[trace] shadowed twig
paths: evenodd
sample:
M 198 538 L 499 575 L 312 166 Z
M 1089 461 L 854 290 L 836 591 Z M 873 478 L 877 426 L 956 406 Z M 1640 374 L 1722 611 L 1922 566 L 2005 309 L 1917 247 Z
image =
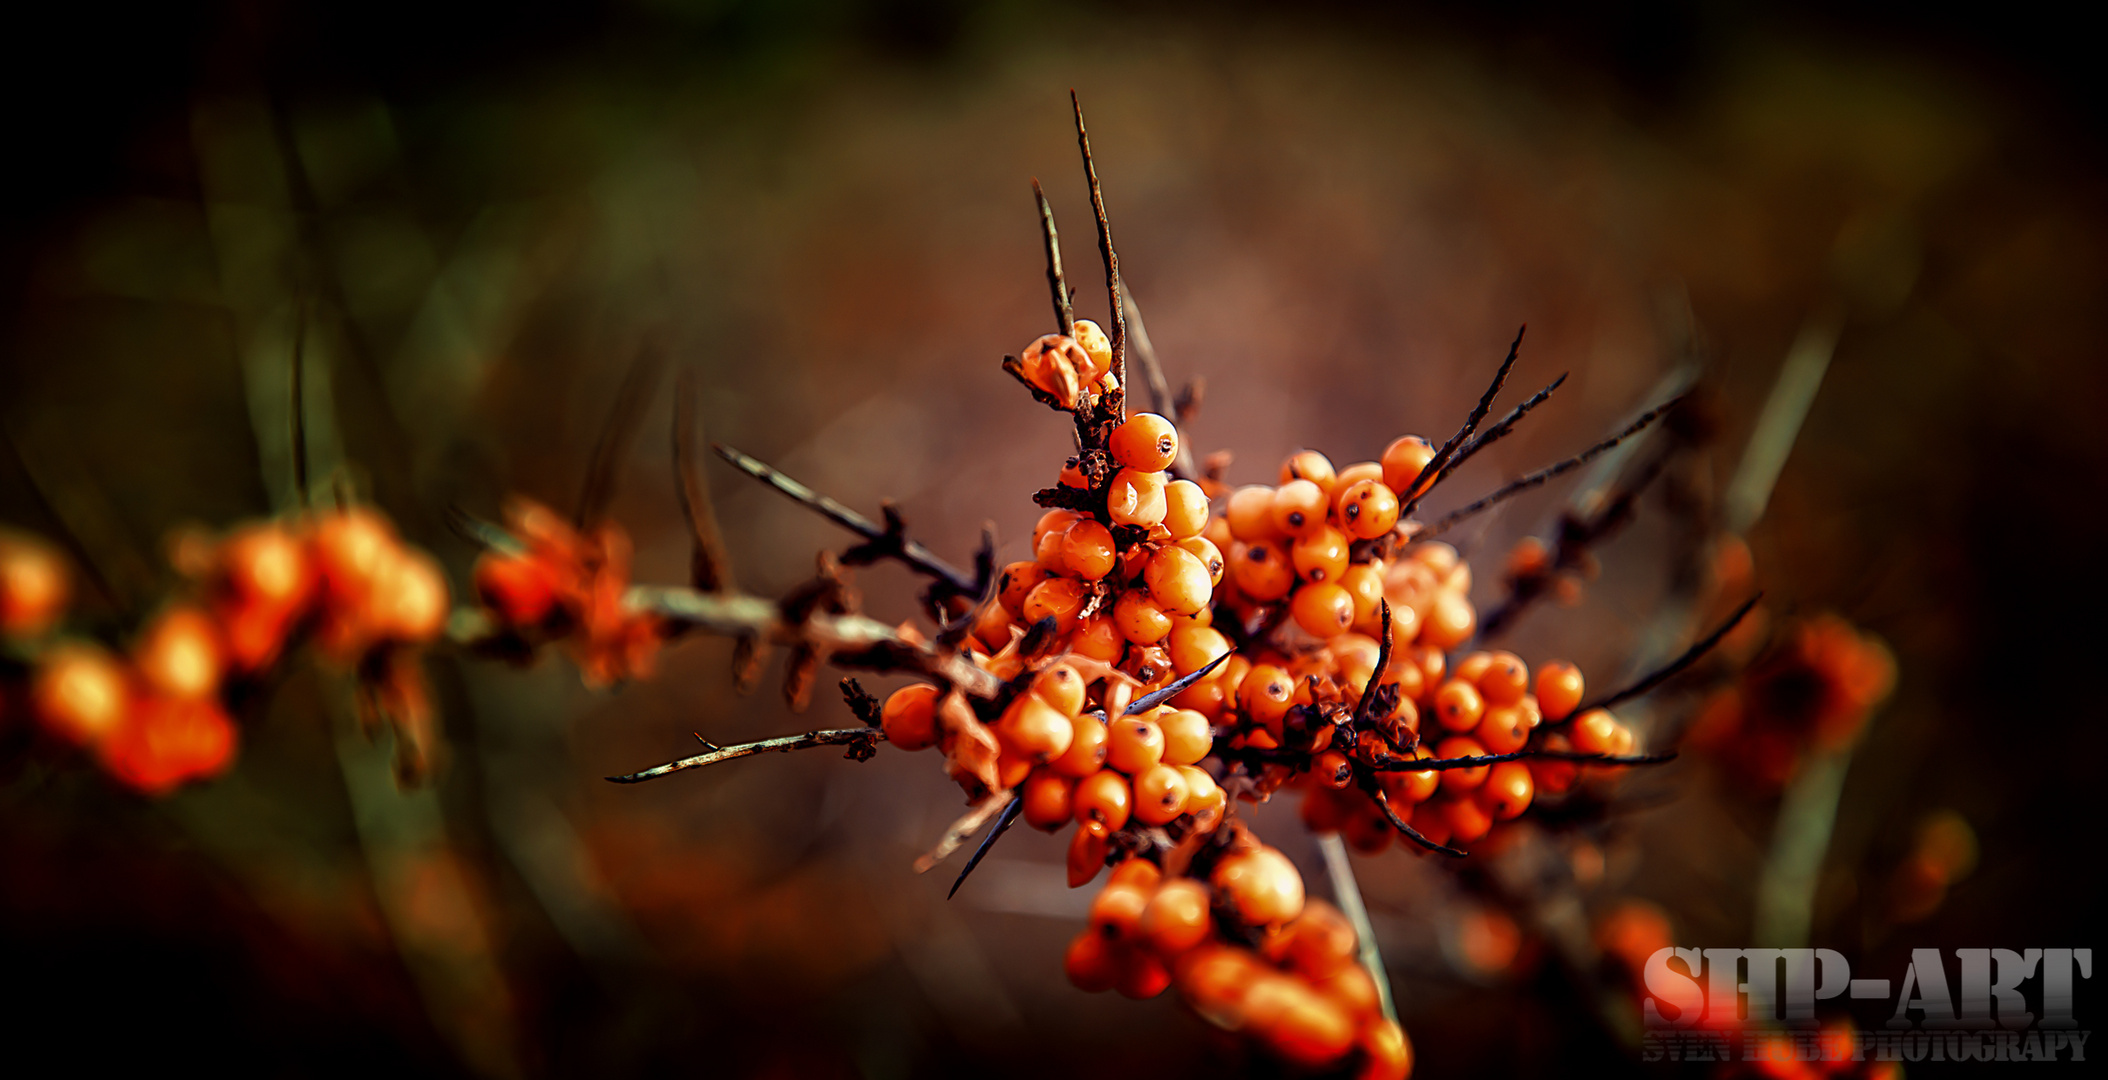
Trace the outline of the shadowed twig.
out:
M 1692 665 L 1712 649 L 1743 620 L 1763 597 L 1761 591 L 1748 599 L 1717 628 L 1673 660 L 1626 687 L 1599 699 L 1584 703 L 1571 714 L 1577 716 L 1590 709 L 1607 708 L 1639 696 L 1648 692 Z
M 1197 475 L 1189 439 L 1183 429 L 1185 408 L 1174 398 L 1137 305 L 1130 292 L 1123 292 L 1123 298 L 1132 354 L 1139 363 L 1150 395 L 1153 411 L 1172 421 L 1178 432 L 1176 454 L 1169 470 L 1176 479 L 1195 479 Z
M 1481 450 L 1509 434 L 1521 418 L 1548 399 L 1568 379 L 1568 373 L 1562 373 L 1558 378 L 1518 405 L 1502 418 L 1469 440 L 1434 480 L 1435 485 Z
M 1380 786 L 1372 783 L 1364 787 L 1393 827 L 1406 837 L 1426 849 L 1455 857 L 1463 857 L 1469 853 L 1465 850 L 1433 842 L 1415 829 L 1398 814 L 1391 804 L 1387 795 Z
M 925 873 L 952 853 L 994 816 L 1005 809 L 1013 800 L 1013 792 L 1007 788 L 987 794 L 964 815 L 952 823 L 931 851 L 917 858 L 913 866 L 917 873 Z
M 1080 99 L 1072 89 L 1072 104 L 1079 144 L 1097 226 L 1100 251 L 1105 271 L 1109 302 L 1109 316 L 1112 322 L 1112 372 L 1119 387 L 1112 392 L 1115 407 L 1111 410 L 1116 419 L 1126 416 L 1125 398 L 1127 383 L 1127 326 L 1118 259 L 1114 246 L 1099 180 L 1096 173 Z
M 1031 181 L 1041 221 L 1047 260 L 1047 278 L 1052 295 L 1058 332 L 1073 337 L 1075 320 L 1072 302 L 1065 281 L 1061 259 L 1059 238 L 1051 206 L 1036 176 Z
M 897 515 L 888 512 L 888 527 L 882 527 L 830 497 L 819 494 L 761 461 L 723 444 L 713 444 L 715 450 L 723 458 L 746 473 L 864 538 L 868 544 L 882 545 L 884 554 L 897 558 L 917 571 L 944 581 L 963 595 L 977 595 L 978 589 L 974 577 L 952 566 L 918 542 L 907 540 L 893 526 L 900 524 Z
M 1683 400 L 1680 396 L 1643 414 L 1618 434 L 1595 445 L 1575 456 L 1527 475 L 1506 485 L 1490 494 L 1441 518 L 1422 535 L 1426 537 L 1438 535 L 1462 521 L 1524 491 L 1537 487 L 1586 463 L 1644 429 Z
M 878 742 L 885 740 L 884 730 L 868 727 L 809 731 L 801 734 L 768 739 L 731 746 L 721 746 L 702 740 L 706 748 L 704 753 L 671 762 L 635 773 L 606 777 L 611 783 L 637 783 L 689 769 L 767 752 L 784 752 L 830 745 L 849 745 L 853 748 L 848 756 L 867 761 Z
M 999 838 L 1009 829 L 1021 812 L 1022 806 L 1022 796 L 1014 796 L 1005 807 L 995 826 L 979 846 L 962 869 L 947 895 L 948 900 L 954 897 L 968 876 L 983 860 Z
M 730 591 L 733 587 L 731 563 L 711 501 L 707 478 L 694 453 L 696 380 L 693 368 L 684 368 L 677 377 L 672 442 L 679 500 L 690 527 L 693 544 L 691 560 L 691 580 L 696 588 L 713 592 Z
M 1465 421 L 1437 452 L 1411 484 L 1400 509 L 1400 520 L 1406 519 L 1424 496 L 1447 470 L 1459 450 L 1483 420 L 1510 373 L 1519 355 L 1519 346 L 1526 330 L 1526 324 L 1521 327 L 1508 352 L 1490 384 Z

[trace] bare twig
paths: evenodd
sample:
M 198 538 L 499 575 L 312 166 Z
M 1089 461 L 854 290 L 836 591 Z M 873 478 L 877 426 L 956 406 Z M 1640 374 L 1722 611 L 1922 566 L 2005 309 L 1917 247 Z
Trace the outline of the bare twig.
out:
M 1386 793 L 1378 785 L 1370 784 L 1365 788 L 1392 826 L 1408 838 L 1426 849 L 1455 857 L 1462 857 L 1468 854 L 1465 850 L 1435 843 L 1416 830 L 1400 816 L 1392 806 Z
M 1468 441 L 1435 479 L 1435 485 L 1484 448 L 1509 434 L 1522 417 L 1547 400 L 1568 379 L 1568 373 L 1562 373 L 1559 377 L 1513 409 L 1502 418 Z
M 949 827 L 932 850 L 916 859 L 914 866 L 916 873 L 925 873 L 952 853 L 985 824 L 1008 806 L 1013 799 L 1013 792 L 1007 788 L 989 793 Z
M 1531 747 L 1509 753 L 1448 758 L 1411 758 L 1387 757 L 1378 759 L 1371 767 L 1376 772 L 1404 772 L 1443 771 L 1481 767 L 1511 761 L 1545 759 L 1604 765 L 1641 765 L 1664 764 L 1677 759 L 1677 752 L 1625 755 L 1597 754 L 1537 747 Z
M 1748 599 L 1717 628 L 1673 660 L 1626 687 L 1599 699 L 1582 704 L 1571 714 L 1577 716 L 1590 709 L 1607 708 L 1645 694 L 1690 666 L 1712 649 L 1751 612 L 1764 595 L 1761 591 Z
M 1014 796 L 1005 807 L 995 826 L 979 846 L 961 871 L 947 895 L 948 900 L 954 897 L 968 876 L 983 860 L 999 838 L 1009 829 L 1021 812 L 1022 806 L 1022 796 Z
M 606 777 L 611 783 L 637 783 L 689 769 L 767 752 L 786 752 L 823 746 L 849 745 L 853 748 L 848 756 L 865 760 L 878 742 L 885 740 L 884 730 L 868 727 L 845 729 L 817 730 L 795 735 L 768 739 L 731 746 L 719 746 L 703 739 L 706 752 L 631 774 Z
M 1198 476 L 1189 440 L 1183 430 L 1184 417 L 1191 405 L 1182 405 L 1173 395 L 1131 291 L 1123 291 L 1123 298 L 1132 354 L 1139 361 L 1155 412 L 1173 422 L 1178 431 L 1177 450 L 1169 471 L 1178 479 L 1194 479 Z
M 1410 485 L 1400 512 L 1401 520 L 1407 518 L 1425 495 L 1445 472 L 1463 444 L 1474 432 L 1490 410 L 1493 401 L 1504 385 L 1519 355 L 1519 346 L 1526 330 L 1526 324 L 1520 328 L 1506 356 L 1480 400 L 1457 431 L 1448 439 Z
M 594 446 L 574 516 L 575 523 L 583 528 L 598 523 L 604 516 L 614 491 L 616 475 L 631 447 L 642 417 L 665 365 L 664 353 L 655 345 L 648 344 L 641 349 L 626 373 Z
M 1125 398 L 1127 383 L 1127 326 L 1118 258 L 1114 247 L 1099 180 L 1096 173 L 1080 99 L 1072 89 L 1072 104 L 1079 144 L 1097 225 L 1101 257 L 1104 264 L 1109 301 L 1109 316 L 1112 322 L 1112 372 L 1119 386 L 1113 391 L 1115 407 L 1111 410 L 1117 419 L 1126 416 Z
M 1353 716 L 1353 722 L 1357 729 L 1367 722 L 1374 704 L 1380 696 L 1380 684 L 1390 662 L 1393 643 L 1391 609 L 1387 600 L 1380 600 L 1381 632 L 1379 638 L 1379 654 L 1375 665 L 1356 704 Z
M 691 581 L 696 588 L 712 592 L 730 591 L 734 586 L 729 556 L 711 501 L 707 478 L 694 453 L 696 378 L 693 368 L 684 368 L 677 377 L 672 447 L 677 479 L 677 493 L 692 534 Z
M 895 557 L 915 570 L 944 581 L 963 595 L 974 595 L 978 592 L 974 577 L 949 564 L 918 542 L 907 540 L 896 530 L 882 527 L 830 497 L 819 494 L 761 461 L 723 444 L 712 444 L 717 453 L 734 466 L 864 538 L 869 543 L 884 546 L 884 554 Z
M 1047 278 L 1052 295 L 1058 331 L 1064 335 L 1073 337 L 1075 320 L 1072 302 L 1065 281 L 1061 259 L 1059 238 L 1051 206 L 1036 176 L 1032 184 L 1041 221 L 1047 259 Z
M 1427 536 L 1438 535 L 1462 521 L 1524 491 L 1537 487 L 1584 464 L 1641 431 L 1683 400 L 1680 396 L 1643 414 L 1618 434 L 1595 445 L 1575 456 L 1527 475 L 1460 509 L 1441 518 L 1422 535 Z

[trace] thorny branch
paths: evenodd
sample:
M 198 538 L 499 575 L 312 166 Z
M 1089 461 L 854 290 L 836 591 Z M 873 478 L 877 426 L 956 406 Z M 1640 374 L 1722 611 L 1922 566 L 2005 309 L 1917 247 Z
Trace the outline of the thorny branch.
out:
M 707 747 L 703 753 L 630 774 L 606 777 L 612 783 L 638 783 L 688 769 L 767 752 L 785 752 L 822 746 L 847 745 L 852 747 L 846 756 L 859 760 L 867 760 L 875 753 L 876 743 L 886 740 L 883 730 L 869 727 L 819 730 L 730 746 L 720 746 L 696 736 Z
M 1576 717 L 1588 709 L 1608 708 L 1646 693 L 1689 667 L 1711 650 L 1747 616 L 1765 595 L 1760 591 L 1748 599 L 1717 628 L 1676 658 L 1627 687 L 1596 700 L 1585 703 L 1575 710 Z
M 1021 812 L 1022 806 L 1022 796 L 1013 796 L 1005 807 L 995 826 L 975 851 L 961 871 L 947 894 L 947 900 L 953 898 L 969 875 L 983 860 L 999 838 L 1009 829 Z
M 1490 410 L 1493 401 L 1503 387 L 1518 357 L 1520 343 L 1526 331 L 1526 324 L 1521 327 L 1508 352 L 1490 384 L 1463 424 L 1444 444 L 1422 470 L 1412 484 L 1400 508 L 1400 520 L 1408 519 L 1420 501 L 1448 470 L 1458 452 Z
M 1039 182 L 1036 177 L 1031 181 L 1041 221 L 1047 257 L 1047 278 L 1052 295 L 1058 331 L 1065 336 L 1074 337 L 1075 314 L 1063 272 L 1058 234 L 1051 206 Z
M 1421 535 L 1427 537 L 1438 535 L 1462 521 L 1524 491 L 1537 487 L 1586 463 L 1644 429 L 1683 400 L 1683 395 L 1679 396 L 1643 414 L 1619 433 L 1570 458 L 1517 479 L 1488 495 L 1441 518 Z
M 1099 180 L 1096 173 L 1080 99 L 1072 89 L 1072 104 L 1079 144 L 1097 226 L 1100 251 L 1105 270 L 1112 327 L 1111 339 L 1113 355 L 1112 370 L 1117 386 L 1108 396 L 1113 398 L 1112 413 L 1117 420 L 1126 416 L 1125 397 L 1128 376 L 1126 364 L 1128 344 L 1125 306 L 1122 301 L 1122 285 L 1117 254 L 1114 247 Z
M 692 535 L 691 577 L 694 587 L 709 592 L 724 592 L 734 589 L 730 560 L 714 510 L 705 473 L 699 466 L 694 450 L 696 381 L 693 368 L 683 368 L 677 379 L 672 449 L 678 481 L 677 494 Z
M 1004 810 L 1013 799 L 1013 792 L 1007 788 L 986 794 L 967 814 L 952 822 L 934 849 L 916 859 L 914 868 L 917 873 L 925 873 L 952 853 L 993 817 Z
M 889 509 L 887 526 L 882 527 L 830 497 L 819 494 L 761 461 L 724 444 L 713 444 L 715 450 L 723 458 L 746 473 L 864 538 L 872 546 L 871 559 L 891 555 L 917 571 L 940 580 L 962 595 L 978 596 L 982 584 L 944 560 L 918 542 L 905 539 L 899 517 Z

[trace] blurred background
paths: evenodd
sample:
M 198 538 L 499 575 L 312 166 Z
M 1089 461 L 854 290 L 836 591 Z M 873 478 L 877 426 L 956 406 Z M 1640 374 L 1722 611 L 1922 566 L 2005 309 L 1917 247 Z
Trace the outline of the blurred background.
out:
M 171 587 L 163 538 L 191 521 L 221 527 L 291 506 L 287 359 L 304 325 L 316 472 L 349 477 L 464 583 L 474 551 L 443 526 L 450 505 L 492 518 L 513 492 L 569 508 L 626 369 L 649 343 L 700 374 L 703 429 L 868 513 L 895 498 L 918 538 L 963 565 L 985 520 L 1016 559 L 1069 444 L 1066 428 L 997 367 L 1051 325 L 1029 179 L 1043 180 L 1063 227 L 1081 314 L 1105 317 L 1066 92 L 1082 93 L 1125 272 L 1174 384 L 1207 378 L 1192 441 L 1233 452 L 1232 483 L 1267 482 L 1295 447 L 1366 460 L 1399 433 L 1448 434 L 1526 321 L 1518 389 L 1572 372 L 1561 394 L 1429 502 L 1439 513 L 1612 431 L 1683 371 L 1701 378 L 1715 437 L 1689 460 L 1695 490 L 1727 486 L 1795 343 L 1831 361 L 1749 542 L 1771 624 L 1834 611 L 1894 650 L 1899 682 L 1847 762 L 1807 931 L 1870 976 L 1898 978 L 1910 948 L 2087 946 L 2102 897 L 2093 778 L 2106 753 L 2096 688 L 2108 377 L 2095 339 L 2108 299 L 2108 206 L 2097 60 L 2037 5 L 1441 4 L 1391 6 L 638 0 L 585 5 L 226 2 L 21 12 L 1 78 L 12 121 L 0 223 L 0 522 L 78 539 L 112 587 L 83 625 L 118 638 L 124 611 Z M 735 695 L 725 640 L 682 641 L 648 682 L 590 693 L 560 656 L 530 667 L 438 658 L 447 758 L 436 785 L 404 793 L 356 729 L 343 676 L 302 662 L 252 710 L 233 774 L 158 802 L 124 794 L 84 767 L 10 749 L 0 781 L 0 930 L 12 1030 L 115 1062 L 211 1062 L 235 1074 L 872 1076 L 1264 1071 L 1175 1004 L 1077 993 L 1059 967 L 1089 897 L 1062 887 L 1059 841 L 1019 828 L 948 904 L 951 868 L 917 877 L 908 865 L 963 807 L 928 755 L 761 757 L 630 788 L 601 780 L 718 743 L 852 722 L 826 690 L 794 717 L 774 688 Z M 1502 890 L 1396 850 L 1356 863 L 1423 1076 L 1539 1073 L 1628 1060 L 1614 1001 L 1487 896 Z M 1684 946 L 1746 944 L 1783 796 L 1694 756 L 1627 782 L 1617 807 L 1559 841 L 1582 921 L 1650 910 Z M 1570 657 L 1607 686 L 1654 654 L 1688 533 L 1651 495 L 1575 606 L 1533 609 L 1508 639 L 1530 662 Z M 779 595 L 845 535 L 713 461 L 709 473 L 742 588 Z M 671 393 L 658 395 L 620 474 L 613 514 L 636 538 L 640 580 L 683 581 L 687 547 L 665 446 Z M 1572 488 L 1554 484 L 1458 531 L 1488 606 L 1513 541 L 1545 530 Z M 917 583 L 888 565 L 860 573 L 868 612 L 908 619 Z M 1254 816 L 1324 894 L 1317 851 L 1287 805 Z M 1952 855 L 1938 889 L 1905 887 L 1929 842 Z

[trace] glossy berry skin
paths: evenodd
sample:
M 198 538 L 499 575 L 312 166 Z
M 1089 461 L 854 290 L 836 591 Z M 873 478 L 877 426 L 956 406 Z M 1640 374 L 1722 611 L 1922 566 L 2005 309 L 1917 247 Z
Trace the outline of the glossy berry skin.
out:
M 1481 807 L 1496 821 L 1511 820 L 1521 815 L 1529 806 L 1534 794 L 1535 784 L 1530 768 L 1522 761 L 1510 761 L 1494 765 L 1476 796 Z
M 1208 498 L 1199 485 L 1189 480 L 1177 480 L 1166 485 L 1165 492 L 1167 509 L 1163 524 L 1173 540 L 1182 540 L 1200 536 L 1207 528 L 1210 518 Z
M 492 551 L 479 556 L 473 571 L 473 581 L 478 600 L 504 625 L 517 628 L 534 628 L 544 625 L 557 611 L 560 584 L 557 574 L 543 561 L 526 554 L 508 554 Z
M 1588 754 L 1614 754 L 1619 741 L 1617 735 L 1619 726 L 1608 710 L 1592 709 L 1572 719 L 1569 735 L 1577 752 Z
M 1207 717 L 1194 710 L 1181 708 L 1168 711 L 1159 715 L 1156 721 L 1164 737 L 1162 761 L 1172 765 L 1194 765 L 1204 759 L 1212 750 L 1213 745 L 1210 722 Z
M 1247 543 L 1233 548 L 1230 559 L 1230 573 L 1239 591 L 1252 600 L 1266 602 L 1281 599 L 1293 589 L 1297 581 L 1294 569 L 1284 548 L 1271 542 Z
M 1336 476 L 1335 467 L 1327 456 L 1315 450 L 1303 449 L 1294 453 L 1284 461 L 1279 476 L 1279 482 L 1284 485 L 1297 480 L 1307 480 L 1326 490 L 1333 489 Z
M 1113 524 L 1133 525 L 1147 528 L 1160 525 L 1168 511 L 1164 473 L 1126 468 L 1116 474 L 1108 493 L 1107 513 Z
M 1505 754 L 1520 751 L 1528 739 L 1530 728 L 1528 713 L 1519 704 L 1488 708 L 1472 734 L 1490 754 Z
M 1584 691 L 1584 680 L 1580 671 L 1574 664 L 1562 660 L 1549 662 L 1538 670 L 1536 682 L 1537 696 L 1544 718 L 1554 722 L 1566 719 L 1580 704 Z
M 1298 626 L 1315 637 L 1330 638 L 1346 632 L 1353 624 L 1353 598 L 1343 587 L 1330 582 L 1309 584 L 1298 590 L 1291 604 L 1291 612 Z
M 131 711 L 130 690 L 125 674 L 115 659 L 100 647 L 84 643 L 68 643 L 52 648 L 41 660 L 31 682 L 30 699 L 33 714 L 47 731 L 74 745 L 91 747 L 115 734 L 127 722 Z
M 1067 749 L 1073 738 L 1074 724 L 1070 718 L 1035 694 L 1025 694 L 1018 697 L 996 726 L 997 733 L 1006 747 L 1030 763 L 1038 764 L 1060 757 Z
M 71 587 L 65 561 L 55 549 L 38 538 L 8 530 L 0 530 L 0 637 L 28 638 L 43 634 L 55 624 L 69 602 Z
M 1050 571 L 1035 560 L 1012 562 L 1003 567 L 997 578 L 998 600 L 1005 609 L 1015 612 L 1021 609 L 1030 591 L 1049 576 Z
M 1227 570 L 1227 560 L 1218 547 L 1206 537 L 1196 536 L 1177 541 L 1177 546 L 1193 554 L 1209 572 L 1209 579 L 1211 587 L 1220 585 Z
M 1112 343 L 1108 335 L 1092 320 L 1080 319 L 1075 321 L 1073 339 L 1084 352 L 1090 363 L 1088 371 L 1079 368 L 1079 375 L 1085 375 L 1085 382 L 1093 382 L 1111 370 L 1113 359 Z
M 1033 588 L 1018 614 L 1028 626 L 1048 616 L 1055 618 L 1057 631 L 1065 633 L 1074 628 L 1078 616 L 1089 595 L 1086 586 L 1076 579 L 1065 577 L 1049 577 Z
M 1387 448 L 1381 458 L 1384 483 L 1402 498 L 1409 497 L 1423 469 L 1434 458 L 1436 451 L 1425 439 L 1408 435 L 1393 441 Z
M 1120 961 L 1115 944 L 1090 928 L 1086 929 L 1070 942 L 1064 958 L 1064 970 L 1072 985 L 1085 992 L 1097 993 L 1112 989 L 1119 976 Z
M 1084 778 L 1078 782 L 1073 797 L 1074 811 L 1079 824 L 1098 824 L 1108 833 L 1116 831 L 1126 824 L 1132 809 L 1132 793 L 1127 778 L 1109 768 Z
M 1158 765 L 1163 757 L 1165 742 L 1161 729 L 1151 720 L 1137 716 L 1128 716 L 1112 722 L 1109 726 L 1108 756 L 1107 762 L 1110 767 L 1133 776 Z
M 1513 705 L 1518 703 L 1529 690 L 1529 671 L 1523 661 L 1513 653 L 1502 651 L 1490 653 L 1486 668 L 1475 678 L 1479 688 L 1489 705 Z
M 1274 925 L 1294 918 L 1303 910 L 1304 888 L 1301 876 L 1292 863 L 1277 850 L 1262 847 L 1224 857 L 1217 865 L 1211 877 L 1213 887 L 1228 898 L 1231 906 L 1245 923 L 1257 926 Z
M 1437 690 L 1434 699 L 1434 711 L 1437 721 L 1448 730 L 1459 732 L 1470 731 L 1477 727 L 1484 714 L 1485 703 L 1476 686 L 1462 677 L 1446 680 Z
M 143 632 L 132 653 L 133 667 L 146 688 L 160 695 L 185 700 L 202 700 L 218 693 L 226 664 L 225 649 L 214 621 L 198 607 L 179 605 L 157 615 Z
M 1389 533 L 1397 524 L 1401 508 L 1395 492 L 1379 480 L 1363 479 L 1349 485 L 1340 492 L 1336 502 L 1336 515 L 1343 528 L 1356 539 L 1373 539 Z
M 1143 575 L 1152 599 L 1169 614 L 1195 615 L 1208 607 L 1213 591 L 1209 569 L 1191 552 L 1178 546 L 1163 546 L 1151 557 Z
M 1295 691 L 1294 683 L 1286 671 L 1275 665 L 1255 665 L 1242 682 L 1239 692 L 1239 706 L 1253 722 L 1278 732 L 1282 718 L 1293 703 Z
M 1140 939 L 1161 955 L 1168 957 L 1179 956 L 1208 940 L 1212 929 L 1209 891 L 1203 883 L 1188 877 L 1164 883 L 1149 900 L 1141 916 L 1138 926 Z
M 1481 765 L 1467 768 L 1454 768 L 1439 772 L 1442 791 L 1454 794 L 1468 793 L 1483 784 L 1490 767 Z M 1474 740 L 1467 737 L 1458 736 L 1444 739 L 1435 750 L 1439 759 L 1450 759 L 1485 756 L 1484 748 Z
M 1176 457 L 1178 445 L 1176 428 L 1170 420 L 1155 413 L 1135 413 L 1113 431 L 1108 445 L 1113 458 L 1124 467 L 1145 472 L 1156 472 L 1168 469 Z
M 1279 533 L 1289 536 L 1298 536 L 1325 524 L 1328 504 L 1323 489 L 1310 480 L 1293 480 L 1274 491 L 1271 510 L 1272 524 Z
M 1121 594 L 1114 605 L 1113 619 L 1122 636 L 1128 641 L 1141 645 L 1151 645 L 1163 641 L 1173 630 L 1173 619 L 1145 590 L 1128 590 Z
M 1023 800 L 1022 814 L 1028 824 L 1044 831 L 1055 832 L 1073 821 L 1073 794 L 1076 780 L 1043 767 L 1030 774 L 1020 792 Z
M 1188 795 L 1186 779 L 1176 766 L 1158 764 L 1135 775 L 1133 782 L 1133 817 L 1147 825 L 1161 825 L 1170 822 L 1185 811 Z
M 1093 717 L 1078 717 L 1073 727 L 1072 740 L 1067 750 L 1048 765 L 1055 772 L 1073 779 L 1089 777 L 1104 768 L 1107 756 L 1108 731 L 1105 725 Z
M 1061 569 L 1070 575 L 1086 581 L 1096 581 L 1105 577 L 1114 568 L 1117 554 L 1111 532 L 1101 522 L 1086 518 L 1072 523 L 1061 535 L 1059 558 Z
M 1228 528 L 1234 540 L 1245 543 L 1259 543 L 1278 537 L 1279 531 L 1273 522 L 1272 511 L 1275 489 L 1262 485 L 1254 485 L 1241 488 L 1231 494 L 1227 502 L 1224 514 Z
M 914 683 L 900 688 L 888 697 L 881 710 L 881 724 L 889 743 L 903 750 L 914 751 L 936 745 L 937 735 L 934 711 L 938 696 L 938 687 L 925 683 Z
M 1109 845 L 1109 837 L 1113 828 L 1098 820 L 1084 820 L 1079 813 L 1078 828 L 1074 830 L 1066 861 L 1069 887 L 1076 888 L 1087 883 L 1103 868 Z
M 1291 548 L 1291 562 L 1300 578 L 1307 582 L 1337 582 L 1347 569 L 1349 554 L 1349 537 L 1338 529 L 1328 525 L 1321 525 L 1311 529 L 1298 538 Z
M 1083 677 L 1070 664 L 1058 663 L 1041 670 L 1032 683 L 1031 691 L 1066 717 L 1078 717 L 1084 703 L 1085 687 Z

